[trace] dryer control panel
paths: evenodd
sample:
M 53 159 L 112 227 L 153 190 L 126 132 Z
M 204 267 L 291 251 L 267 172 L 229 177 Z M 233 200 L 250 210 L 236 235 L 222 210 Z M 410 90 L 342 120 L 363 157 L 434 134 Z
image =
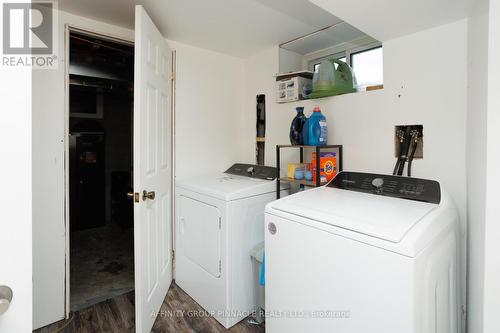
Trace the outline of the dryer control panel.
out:
M 253 178 L 267 180 L 274 180 L 277 176 L 277 172 L 276 168 L 267 166 L 248 164 L 237 163 L 233 165 L 224 173 L 229 174 Z
M 407 177 L 353 172 L 341 172 L 326 186 L 329 187 L 361 192 L 410 200 L 439 204 L 441 200 L 441 192 L 439 183 L 436 181 Z

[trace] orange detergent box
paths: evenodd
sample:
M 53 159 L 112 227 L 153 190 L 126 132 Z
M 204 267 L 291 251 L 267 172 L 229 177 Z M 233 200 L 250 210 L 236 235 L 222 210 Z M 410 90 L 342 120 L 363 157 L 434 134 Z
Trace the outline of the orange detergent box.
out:
M 331 180 L 337 173 L 337 154 L 334 152 L 321 152 L 320 155 L 320 179 L 323 184 Z M 316 152 L 312 152 L 312 165 L 313 181 L 316 182 Z

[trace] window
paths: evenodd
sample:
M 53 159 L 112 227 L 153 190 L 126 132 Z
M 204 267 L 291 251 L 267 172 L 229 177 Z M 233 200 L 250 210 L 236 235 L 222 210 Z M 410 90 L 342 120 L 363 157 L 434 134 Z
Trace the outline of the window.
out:
M 362 90 L 367 86 L 383 84 L 383 53 L 381 43 L 373 43 L 365 46 L 347 50 L 333 54 L 310 60 L 309 65 L 310 70 L 318 73 L 321 61 L 334 58 L 345 62 L 351 66 L 355 74 L 358 86 Z M 334 68 L 337 68 L 336 63 Z
M 383 83 L 383 61 L 382 46 L 354 53 L 351 53 L 351 66 L 354 72 L 359 86 L 377 85 Z

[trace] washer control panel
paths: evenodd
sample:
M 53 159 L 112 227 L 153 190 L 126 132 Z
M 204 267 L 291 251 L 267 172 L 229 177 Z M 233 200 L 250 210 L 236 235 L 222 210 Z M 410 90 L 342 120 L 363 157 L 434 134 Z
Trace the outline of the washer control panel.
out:
M 242 176 L 259 179 L 268 180 L 274 180 L 277 176 L 277 172 L 276 168 L 267 166 L 257 165 L 248 164 L 236 163 L 224 172 L 227 174 Z
M 353 172 L 341 172 L 326 186 L 329 187 L 368 193 L 410 200 L 439 204 L 441 200 L 441 192 L 439 183 L 436 181 L 407 177 Z

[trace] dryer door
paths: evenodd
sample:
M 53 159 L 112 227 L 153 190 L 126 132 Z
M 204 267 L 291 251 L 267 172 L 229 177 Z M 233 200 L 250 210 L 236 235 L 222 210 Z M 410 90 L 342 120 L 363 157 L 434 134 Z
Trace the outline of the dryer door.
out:
M 179 245 L 184 256 L 213 276 L 217 278 L 221 277 L 221 213 L 217 207 L 208 204 L 185 196 L 180 196 L 179 209 Z

